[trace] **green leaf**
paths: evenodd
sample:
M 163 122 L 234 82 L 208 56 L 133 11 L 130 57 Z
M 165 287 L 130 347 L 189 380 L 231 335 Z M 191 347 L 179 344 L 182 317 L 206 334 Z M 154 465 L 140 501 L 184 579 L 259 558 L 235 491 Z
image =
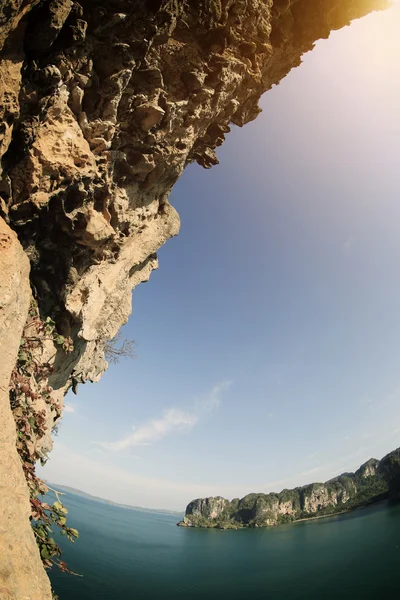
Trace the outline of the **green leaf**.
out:
M 51 556 L 46 545 L 44 544 L 42 544 L 41 549 L 41 555 L 43 559 L 47 560 L 51 559 Z
M 54 342 L 59 345 L 63 345 L 65 341 L 65 337 L 61 335 L 55 335 L 54 338 Z
M 41 527 L 37 527 L 35 528 L 38 535 L 43 539 L 46 537 L 46 533 L 44 529 Z
M 19 362 L 25 363 L 28 362 L 29 358 L 27 354 L 24 352 L 19 352 L 18 357 Z
M 71 528 L 69 528 L 69 533 L 76 538 L 80 537 L 79 536 L 79 534 L 78 530 Z

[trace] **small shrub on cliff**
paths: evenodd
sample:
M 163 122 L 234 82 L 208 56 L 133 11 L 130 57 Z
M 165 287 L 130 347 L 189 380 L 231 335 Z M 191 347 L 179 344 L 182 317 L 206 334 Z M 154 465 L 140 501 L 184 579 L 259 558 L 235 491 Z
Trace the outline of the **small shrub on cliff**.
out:
M 135 341 L 131 340 L 125 339 L 121 341 L 121 332 L 119 332 L 112 340 L 108 340 L 105 345 L 104 350 L 106 360 L 111 363 L 114 364 L 118 363 L 121 358 L 127 358 L 134 359 L 135 357 L 134 347 Z

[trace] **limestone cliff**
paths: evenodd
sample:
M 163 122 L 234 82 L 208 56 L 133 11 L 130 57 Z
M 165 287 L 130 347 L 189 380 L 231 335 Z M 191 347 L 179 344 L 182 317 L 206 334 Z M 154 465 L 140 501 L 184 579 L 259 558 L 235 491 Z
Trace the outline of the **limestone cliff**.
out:
M 221 497 L 205 498 L 194 500 L 187 506 L 184 519 L 177 525 L 189 527 L 231 528 L 269 526 L 319 516 L 330 515 L 368 505 L 400 493 L 400 448 L 390 453 L 381 460 L 371 459 L 364 464 L 354 473 L 345 473 L 325 483 L 315 483 L 291 490 L 286 489 L 279 493 L 262 494 L 258 493 L 249 494 L 243 498 L 229 501 Z
M 131 309 L 131 290 L 146 279 L 157 266 L 157 249 L 179 230 L 179 217 L 168 201 L 169 192 L 187 164 L 196 161 L 207 169 L 218 162 L 215 150 L 222 143 L 232 124 L 241 126 L 258 116 L 258 98 L 300 64 L 302 54 L 312 48 L 315 41 L 373 10 L 387 8 L 388 0 L 163 0 L 0 0 L 0 215 L 17 235 L 30 262 L 30 283 L 42 320 L 53 319 L 59 335 L 72 339 L 72 347 L 48 342 L 38 360 L 48 364 L 48 383 L 54 397 L 43 405 L 47 433 L 32 441 L 38 453 L 51 449 L 51 429 L 60 416 L 65 392 L 88 380 L 97 381 L 105 369 L 104 346 L 127 320 Z
M 167 200 L 172 187 L 188 163 L 196 161 L 207 169 L 218 162 L 215 150 L 222 142 L 232 123 L 241 126 L 257 117 L 259 96 L 281 80 L 294 67 L 300 64 L 302 54 L 312 48 L 315 41 L 374 9 L 386 8 L 388 0 L 239 0 L 111 0 L 45 0 L 39 1 L 2 0 L 3 16 L 0 20 L 3 44 L 1 59 L 0 128 L 1 167 L 0 198 L 2 216 L 17 233 L 31 263 L 31 283 L 42 314 L 53 317 L 61 334 L 73 336 L 74 352 L 67 357 L 59 349 L 50 383 L 59 393 L 59 402 L 68 387 L 88 380 L 97 381 L 106 367 L 103 350 L 106 341 L 113 338 L 130 313 L 132 288 L 146 280 L 157 265 L 157 249 L 179 230 L 179 216 Z

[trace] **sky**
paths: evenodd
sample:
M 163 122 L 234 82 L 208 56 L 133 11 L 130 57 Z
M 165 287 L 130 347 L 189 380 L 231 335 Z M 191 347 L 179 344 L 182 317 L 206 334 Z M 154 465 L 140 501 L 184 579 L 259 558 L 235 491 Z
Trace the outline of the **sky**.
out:
M 181 233 L 159 251 L 159 270 L 133 292 L 133 313 L 122 334 L 135 342 L 136 358 L 111 365 L 100 383 L 80 386 L 78 395 L 67 394 L 65 412 L 50 460 L 38 474 L 52 482 L 72 486 L 113 501 L 140 506 L 183 510 L 192 498 L 216 495 L 239 498 L 250 492 L 270 492 L 327 479 L 356 468 L 372 456 L 378 458 L 400 445 L 400 110 L 400 1 L 388 11 L 372 14 L 318 42 L 313 52 L 304 55 L 302 64 L 260 100 L 263 111 L 255 122 L 232 130 L 218 153 L 220 165 L 208 171 L 191 164 L 175 187 L 169 199 L 181 215 Z

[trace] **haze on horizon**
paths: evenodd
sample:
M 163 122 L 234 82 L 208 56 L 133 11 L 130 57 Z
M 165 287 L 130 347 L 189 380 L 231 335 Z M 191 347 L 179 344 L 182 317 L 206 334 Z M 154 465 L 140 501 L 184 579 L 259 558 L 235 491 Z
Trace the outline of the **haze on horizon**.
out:
M 77 397 L 68 394 L 64 419 L 51 458 L 39 476 L 123 504 L 180 510 L 194 497 L 217 495 L 233 498 L 251 492 L 267 492 L 328 479 L 344 471 L 354 470 L 372 456 L 378 458 L 400 445 L 400 280 L 399 275 L 400 237 L 400 168 L 400 63 L 400 2 L 387 11 L 370 15 L 318 42 L 314 51 L 304 56 L 303 64 L 261 99 L 262 115 L 242 129 L 234 128 L 218 153 L 221 164 L 209 171 L 191 165 L 174 188 L 170 199 L 183 220 L 180 234 L 159 252 L 160 269 L 133 293 L 133 312 L 123 335 L 136 340 L 136 360 L 111 366 L 99 384 L 81 386 Z

